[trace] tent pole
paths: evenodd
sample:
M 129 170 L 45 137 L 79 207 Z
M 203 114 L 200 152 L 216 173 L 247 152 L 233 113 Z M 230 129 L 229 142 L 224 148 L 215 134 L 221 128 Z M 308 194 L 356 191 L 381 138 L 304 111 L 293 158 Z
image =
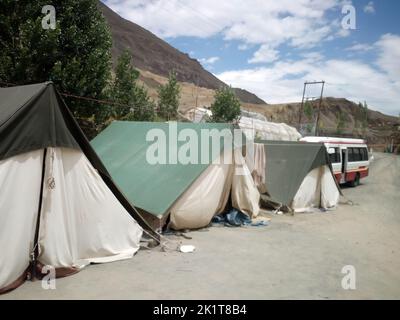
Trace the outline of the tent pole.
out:
M 41 217 L 42 205 L 43 201 L 44 185 L 46 166 L 47 148 L 45 148 L 44 151 L 42 167 L 41 185 L 40 188 L 40 195 L 38 207 L 38 213 L 36 222 L 35 237 L 34 236 L 33 250 L 31 254 L 31 278 L 32 282 L 36 277 L 37 273 L 36 275 L 37 260 L 39 253 L 39 243 L 38 245 L 39 237 L 40 223 Z

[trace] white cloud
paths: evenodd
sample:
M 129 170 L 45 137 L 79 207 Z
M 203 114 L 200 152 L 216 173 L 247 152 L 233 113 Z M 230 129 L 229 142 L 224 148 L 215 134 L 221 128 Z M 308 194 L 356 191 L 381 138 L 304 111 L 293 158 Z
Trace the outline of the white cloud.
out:
M 393 81 L 389 75 L 357 60 L 316 60 L 309 57 L 298 61 L 280 61 L 269 67 L 224 72 L 216 75 L 223 81 L 233 86 L 243 88 L 255 93 L 269 103 L 280 103 L 300 101 L 305 80 L 323 80 L 327 81 L 325 96 L 343 97 L 357 102 L 366 100 L 372 108 L 389 114 L 398 115 L 399 111 L 400 91 L 400 82 Z
M 255 52 L 253 57 L 247 62 L 252 63 L 268 63 L 273 62 L 277 60 L 279 56 L 279 51 L 276 50 L 272 48 L 268 45 L 265 44 L 260 47 L 258 51 Z
M 356 43 L 350 47 L 349 47 L 344 50 L 348 51 L 363 52 L 365 52 L 370 51 L 374 49 L 374 46 L 369 44 L 361 43 Z
M 214 56 L 216 57 L 204 58 L 199 59 L 200 63 L 208 65 L 214 64 L 221 59 L 219 58 L 221 57 L 218 57 Z
M 380 68 L 388 74 L 393 81 L 397 81 L 397 83 L 400 83 L 400 36 L 391 34 L 385 34 L 377 41 L 375 45 L 378 49 L 379 53 L 377 64 Z
M 238 50 L 242 51 L 246 51 L 246 50 L 250 49 L 251 46 L 247 44 L 241 44 L 238 46 Z
M 345 29 L 343 28 L 339 30 L 336 34 L 337 37 L 343 37 L 341 38 L 348 37 L 351 33 L 352 32 L 348 29 Z
M 363 9 L 365 13 L 375 13 L 375 9 L 373 1 L 371 1 L 363 8 L 365 9 Z
M 168 37 L 191 36 L 205 38 L 221 33 L 228 40 L 237 40 L 247 44 L 267 44 L 273 48 L 287 41 L 291 46 L 309 47 L 315 45 L 330 35 L 338 32 L 340 27 L 334 24 L 326 18 L 327 12 L 334 9 L 339 9 L 343 0 L 301 0 L 297 1 L 289 0 L 249 0 L 245 1 L 239 0 L 222 1 L 208 0 L 199 1 L 195 0 L 109 0 L 105 3 L 125 18 L 138 24 L 162 37 Z
M 304 61 L 315 62 L 322 61 L 320 60 L 324 59 L 324 55 L 319 52 L 306 52 L 301 55 L 304 59 L 305 57 Z

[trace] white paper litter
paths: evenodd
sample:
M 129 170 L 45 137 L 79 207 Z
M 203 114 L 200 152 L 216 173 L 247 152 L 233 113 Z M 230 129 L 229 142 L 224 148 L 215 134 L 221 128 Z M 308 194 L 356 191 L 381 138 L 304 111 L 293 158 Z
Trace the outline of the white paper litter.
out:
M 190 253 L 195 251 L 195 246 L 191 245 L 181 245 L 180 248 L 179 248 L 182 253 Z

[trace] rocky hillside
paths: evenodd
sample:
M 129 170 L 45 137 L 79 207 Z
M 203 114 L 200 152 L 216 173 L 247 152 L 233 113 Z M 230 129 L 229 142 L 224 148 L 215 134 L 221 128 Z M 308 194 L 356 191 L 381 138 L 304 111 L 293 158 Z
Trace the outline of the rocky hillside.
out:
M 366 138 L 370 144 L 386 144 L 390 142 L 392 137 L 398 137 L 400 123 L 398 117 L 389 116 L 373 110 L 368 110 L 368 126 L 363 130 L 362 122 L 364 118 L 363 114 L 363 110 L 358 104 L 343 98 L 335 98 L 329 97 L 323 99 L 320 117 L 321 134 L 332 136 L 338 135 L 342 136 Z M 276 122 L 284 122 L 293 126 L 298 126 L 299 114 L 301 103 L 297 102 L 295 103 L 260 105 L 246 104 L 244 108 L 251 111 L 258 112 L 266 116 L 270 120 Z M 305 115 L 302 116 L 302 123 L 312 123 L 315 121 L 318 109 L 318 100 L 312 104 L 313 111 L 313 115 L 311 119 L 307 119 Z M 338 134 L 337 129 L 340 113 L 343 118 L 343 128 Z
M 190 58 L 188 54 L 183 53 L 173 47 L 147 30 L 134 23 L 124 19 L 101 2 L 99 2 L 100 9 L 109 25 L 111 30 L 113 40 L 112 55 L 114 63 L 123 50 L 129 49 L 133 55 L 135 67 L 163 77 L 167 77 L 170 71 L 174 70 L 177 74 L 178 80 L 182 82 L 196 84 L 197 86 L 209 89 L 217 89 L 225 84 L 211 73 L 205 70 L 199 62 L 195 59 Z M 255 95 L 243 89 L 234 89 L 238 97 L 242 102 L 258 104 L 266 104 L 263 100 L 259 98 Z

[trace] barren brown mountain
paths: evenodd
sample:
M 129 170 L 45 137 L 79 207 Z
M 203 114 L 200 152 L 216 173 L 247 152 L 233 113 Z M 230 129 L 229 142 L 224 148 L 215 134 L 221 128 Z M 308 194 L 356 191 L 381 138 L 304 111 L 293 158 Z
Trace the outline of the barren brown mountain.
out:
M 200 87 L 214 90 L 227 84 L 225 84 L 211 73 L 204 69 L 198 60 L 192 58 L 187 54 L 181 52 L 170 45 L 166 42 L 147 30 L 134 23 L 123 18 L 99 1 L 99 6 L 109 25 L 111 30 L 113 40 L 112 55 L 114 63 L 123 50 L 128 49 L 131 51 L 134 61 L 135 66 L 141 70 L 150 71 L 151 73 L 165 77 L 172 71 L 176 71 L 178 80 L 183 82 L 195 84 Z M 236 94 L 242 102 L 258 104 L 265 104 L 265 102 L 254 94 L 242 89 L 235 89 Z

